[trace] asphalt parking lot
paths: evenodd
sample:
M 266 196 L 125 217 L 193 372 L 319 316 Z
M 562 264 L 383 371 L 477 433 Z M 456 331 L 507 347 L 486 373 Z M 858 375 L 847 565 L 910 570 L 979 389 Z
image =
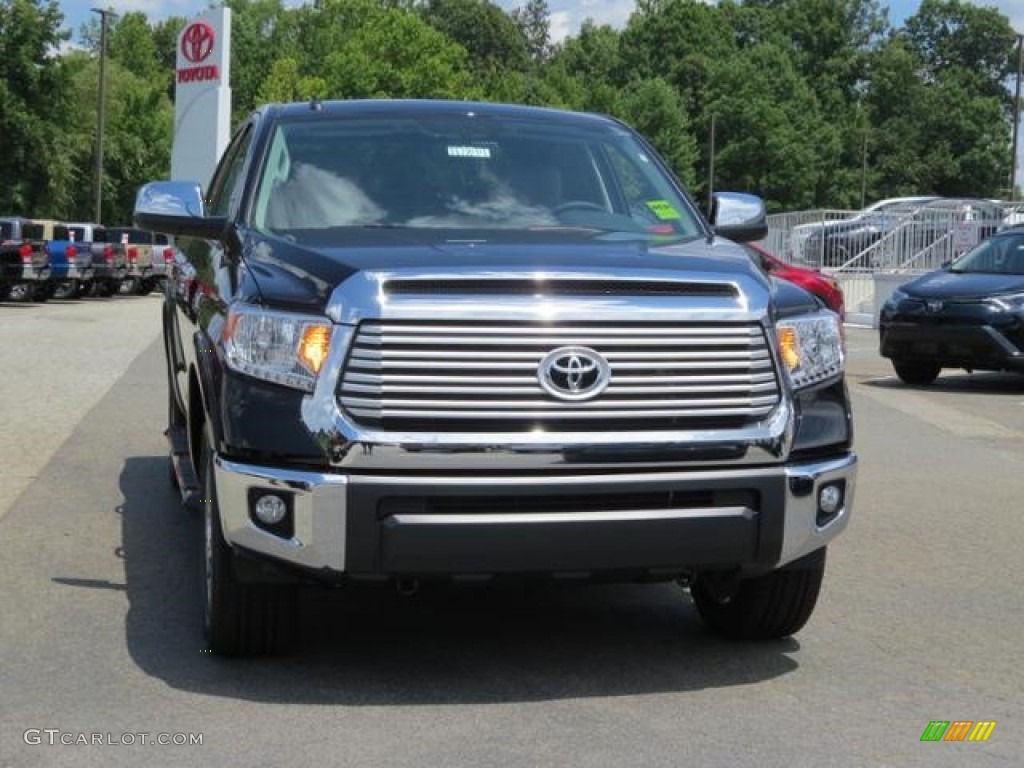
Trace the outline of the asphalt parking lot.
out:
M 877 353 L 873 331 L 848 328 L 849 368 L 861 465 L 853 522 L 832 548 L 820 603 L 808 626 L 792 639 L 764 644 L 728 643 L 707 634 L 681 590 L 668 585 L 495 592 L 424 592 L 409 600 L 381 590 L 308 593 L 303 602 L 304 643 L 285 659 L 226 661 L 205 653 L 198 630 L 198 521 L 180 510 L 166 480 L 163 359 L 158 337 L 159 297 L 0 307 L 0 397 L 4 402 L 0 473 L 6 493 L 0 514 L 0 767 L 182 765 L 499 766 L 1017 766 L 1024 751 L 1024 592 L 1019 587 L 1024 538 L 1024 377 L 948 372 L 929 390 L 904 387 Z M 997 722 L 986 743 L 922 743 L 921 734 L 932 720 Z M 152 744 L 160 733 L 202 736 L 202 744 Z

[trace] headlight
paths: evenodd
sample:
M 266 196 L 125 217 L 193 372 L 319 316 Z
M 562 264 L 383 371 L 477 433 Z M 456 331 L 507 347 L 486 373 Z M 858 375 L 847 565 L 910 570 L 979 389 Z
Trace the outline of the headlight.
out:
M 843 372 L 844 358 L 840 321 L 837 315 L 828 311 L 781 320 L 776 327 L 782 361 L 794 388 L 803 388 L 838 375 Z
M 992 304 L 1002 311 L 1016 311 L 1024 309 L 1024 294 L 1013 294 L 994 297 L 988 299 L 988 303 Z
M 907 294 L 903 292 L 896 288 L 890 295 L 884 305 L 894 308 L 902 301 L 910 297 Z
M 237 306 L 229 310 L 223 333 L 226 365 L 233 370 L 258 378 L 309 392 L 313 391 L 317 377 L 328 356 L 332 326 L 325 318 L 264 310 L 257 307 Z

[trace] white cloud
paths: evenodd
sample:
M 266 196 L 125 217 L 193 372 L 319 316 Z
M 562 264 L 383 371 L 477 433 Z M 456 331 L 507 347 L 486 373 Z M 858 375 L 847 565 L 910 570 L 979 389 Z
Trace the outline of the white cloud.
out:
M 555 11 L 550 14 L 549 23 L 549 36 L 551 41 L 555 43 L 559 43 L 565 40 L 573 31 L 570 27 L 571 22 L 569 13 L 564 11 Z
M 583 22 L 588 18 L 600 25 L 610 25 L 618 29 L 622 29 L 635 9 L 635 0 L 548 0 L 550 15 L 550 36 L 553 42 L 562 42 L 567 36 L 577 34 Z M 507 11 L 526 6 L 527 0 L 493 0 Z
M 600 25 L 606 24 L 619 29 L 623 28 L 635 9 L 635 0 L 579 0 L 577 18 L 577 29 L 584 19 L 591 18 L 596 23 Z

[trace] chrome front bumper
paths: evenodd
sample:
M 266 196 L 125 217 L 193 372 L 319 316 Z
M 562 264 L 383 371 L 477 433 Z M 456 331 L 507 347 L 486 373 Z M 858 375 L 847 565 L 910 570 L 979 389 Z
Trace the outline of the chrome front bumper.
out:
M 382 576 L 409 573 L 458 574 L 487 572 L 492 562 L 494 572 L 581 571 L 636 568 L 658 570 L 736 566 L 756 572 L 784 565 L 826 545 L 847 526 L 852 509 L 857 460 L 853 453 L 826 460 L 761 468 L 745 467 L 686 471 L 546 476 L 468 475 L 375 475 L 331 474 L 240 464 L 217 456 L 214 468 L 224 539 L 242 550 L 334 580 L 347 574 Z M 391 497 L 430 495 L 460 497 L 476 495 L 528 496 L 541 490 L 554 496 L 584 491 L 611 494 L 626 487 L 638 494 L 670 488 L 679 493 L 750 490 L 758 504 L 579 512 L 434 514 L 412 509 L 382 516 L 378 504 Z M 254 491 L 277 491 L 290 495 L 294 519 L 294 535 L 287 539 L 262 529 L 250 519 L 249 508 Z M 844 504 L 824 525 L 818 525 L 817 493 L 823 484 L 843 480 L 846 490 Z

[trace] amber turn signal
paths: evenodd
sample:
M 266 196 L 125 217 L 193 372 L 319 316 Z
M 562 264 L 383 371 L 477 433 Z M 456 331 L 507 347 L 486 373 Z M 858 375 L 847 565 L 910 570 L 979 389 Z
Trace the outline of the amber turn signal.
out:
M 310 371 L 315 374 L 319 373 L 328 356 L 330 344 L 330 328 L 318 325 L 309 325 L 304 328 L 299 347 L 299 360 Z
M 800 360 L 797 336 L 795 329 L 788 327 L 783 327 L 778 330 L 778 336 L 782 360 L 788 370 L 793 371 L 798 367 Z

